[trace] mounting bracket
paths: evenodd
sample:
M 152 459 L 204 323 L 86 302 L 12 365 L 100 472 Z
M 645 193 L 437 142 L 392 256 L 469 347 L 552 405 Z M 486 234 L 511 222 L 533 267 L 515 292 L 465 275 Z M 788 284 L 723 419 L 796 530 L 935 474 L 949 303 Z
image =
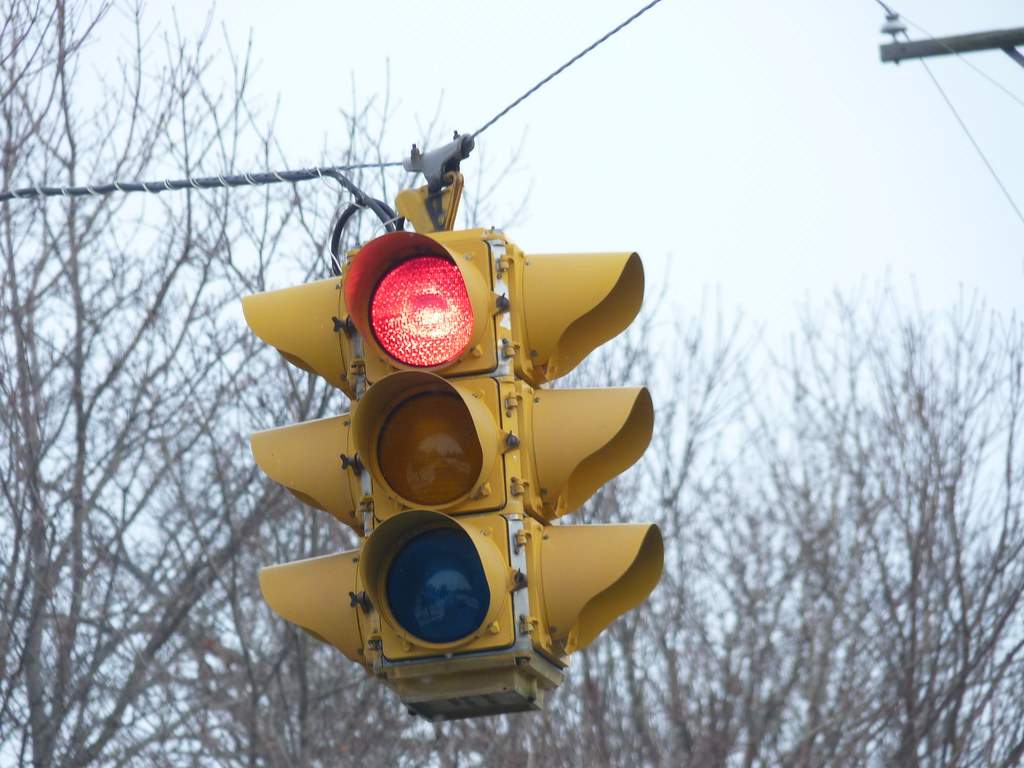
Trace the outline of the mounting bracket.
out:
M 406 171 L 423 173 L 427 180 L 429 193 L 437 194 L 446 183 L 447 174 L 459 171 L 461 161 L 467 158 L 475 145 L 475 140 L 472 134 L 460 135 L 456 130 L 452 142 L 427 152 L 421 152 L 414 143 L 409 157 L 402 162 Z

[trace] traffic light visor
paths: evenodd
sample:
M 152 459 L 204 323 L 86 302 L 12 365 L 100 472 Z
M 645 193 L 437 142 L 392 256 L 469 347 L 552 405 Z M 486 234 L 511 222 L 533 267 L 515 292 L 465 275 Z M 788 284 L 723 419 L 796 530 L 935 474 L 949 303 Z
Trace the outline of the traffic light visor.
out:
M 362 640 L 357 615 L 349 594 L 357 590 L 359 552 L 356 550 L 261 568 L 259 579 L 262 595 L 272 609 L 285 619 L 299 626 L 315 637 L 334 646 L 354 661 L 362 661 Z
M 579 508 L 605 483 L 635 463 L 647 448 L 653 432 L 654 412 L 650 392 L 641 386 L 615 388 L 563 389 L 536 390 L 533 408 L 533 425 L 537 474 L 548 518 L 561 516 Z
M 508 563 L 493 535 L 441 513 L 425 510 L 412 510 L 382 522 L 367 539 L 360 561 L 362 582 L 371 601 L 394 631 L 408 642 L 431 648 L 452 647 L 479 637 L 500 612 L 508 586 Z
M 391 374 L 370 387 L 357 405 L 352 425 L 354 440 L 359 457 L 392 496 L 408 507 L 448 508 L 472 496 L 489 478 L 497 456 L 500 439 L 493 415 L 479 399 L 464 392 L 443 378 L 424 372 L 403 371 Z
M 243 314 L 247 323 L 257 336 L 273 346 L 289 363 L 323 378 L 333 386 L 354 397 L 354 392 L 348 381 L 348 359 L 347 338 L 339 329 L 339 324 L 346 315 L 340 284 L 336 277 L 282 289 L 249 295 L 242 298 Z
M 370 241 L 357 252 L 345 274 L 345 294 L 355 328 L 389 359 L 400 365 L 416 368 L 438 368 L 456 361 L 481 340 L 487 327 L 490 293 L 479 271 L 463 264 L 441 244 L 426 236 L 408 232 L 392 232 Z
M 659 582 L 663 566 L 663 540 L 658 526 L 647 524 L 611 524 L 607 525 L 554 525 L 546 528 L 541 554 L 544 600 L 552 636 L 565 640 L 567 653 L 584 648 L 618 617 L 643 601 Z
M 522 300 L 525 317 L 525 331 L 532 368 L 526 376 L 535 384 L 561 377 L 573 369 L 593 350 L 625 329 L 637 315 L 643 301 L 644 279 L 642 262 L 635 252 L 615 253 L 561 254 L 529 255 L 522 279 Z
M 348 452 L 349 416 L 345 415 L 325 418 L 256 432 L 250 436 L 251 449 L 258 465 L 271 479 L 281 484 L 305 504 L 327 511 L 360 533 L 363 527 L 356 515 L 356 500 L 353 496 L 348 473 L 342 471 L 339 456 Z

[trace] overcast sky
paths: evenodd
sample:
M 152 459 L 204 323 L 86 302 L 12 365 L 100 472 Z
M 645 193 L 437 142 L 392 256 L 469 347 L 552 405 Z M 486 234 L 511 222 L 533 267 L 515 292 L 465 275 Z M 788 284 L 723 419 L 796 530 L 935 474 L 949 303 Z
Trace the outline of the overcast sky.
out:
M 679 306 L 693 306 L 709 288 L 760 325 L 788 325 L 800 300 L 890 282 L 908 295 L 912 285 L 926 308 L 948 307 L 964 289 L 1005 310 L 1024 308 L 1024 228 L 919 63 L 881 65 L 877 56 L 883 13 L 874 0 L 751 2 L 747 0 L 666 0 L 532 96 L 481 137 L 477 152 L 462 168 L 472 181 L 481 154 L 497 162 L 523 141 L 520 169 L 497 194 L 498 209 L 512 210 L 529 188 L 528 208 L 507 234 L 528 251 L 635 249 L 642 253 L 651 292 L 671 278 L 670 295 Z M 342 147 L 337 106 L 348 102 L 352 80 L 365 95 L 383 90 L 388 69 L 397 113 L 387 132 L 398 160 L 432 116 L 443 91 L 442 129 L 472 131 L 534 82 L 641 6 L 639 0 L 608 2 L 300 2 L 221 0 L 216 16 L 239 46 L 251 30 L 258 68 L 255 84 L 265 106 L 281 95 L 278 138 L 292 167 L 315 163 L 324 145 Z M 930 59 L 937 76 L 1014 197 L 1024 209 L 1024 108 L 957 59 Z M 937 36 L 1024 25 L 1021 0 L 904 0 L 895 7 Z M 970 61 L 1024 100 L 1024 69 L 1001 52 L 970 54 Z M 206 15 L 206 2 L 176 4 L 187 25 Z

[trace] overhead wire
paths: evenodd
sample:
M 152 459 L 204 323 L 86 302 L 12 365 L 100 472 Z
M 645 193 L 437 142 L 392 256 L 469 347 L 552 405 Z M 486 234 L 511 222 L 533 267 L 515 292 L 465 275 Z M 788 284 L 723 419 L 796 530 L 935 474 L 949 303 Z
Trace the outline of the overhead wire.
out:
M 320 178 L 333 178 L 343 185 L 354 197 L 358 206 L 370 208 L 384 223 L 386 228 L 392 227 L 397 219 L 392 212 L 389 217 L 376 200 L 366 195 L 343 174 L 347 171 L 399 167 L 406 165 L 401 161 L 384 162 L 318 167 L 304 169 L 169 179 L 150 181 L 112 182 L 74 186 L 35 185 L 0 191 L 0 202 L 33 198 L 102 196 L 110 194 L 139 192 L 156 193 L 186 189 L 228 188 L 283 183 L 295 183 Z M 662 1 L 653 0 L 560 66 L 500 111 L 472 135 L 477 136 L 493 125 L 507 113 L 563 71 Z
M 550 81 L 611 37 L 626 27 L 663 0 L 652 0 L 629 17 L 558 67 L 500 111 L 473 133 L 474 138 L 479 136 L 506 114 Z
M 969 129 L 965 122 L 927 63 L 921 59 L 922 65 L 967 137 L 1015 213 L 1018 219 L 1024 224 L 1024 213 L 1018 205 L 996 170 Z
M 41 197 L 77 197 L 137 192 L 157 193 L 185 189 L 227 188 L 282 183 L 294 183 L 319 178 L 334 178 L 350 192 L 361 207 L 368 207 L 390 228 L 394 223 L 394 214 L 381 209 L 377 201 L 369 197 L 344 175 L 346 171 L 404 166 L 401 160 L 292 170 L 169 179 L 156 181 L 114 182 L 76 186 L 38 185 L 0 191 L 0 202 Z M 652 0 L 637 11 L 555 69 L 502 109 L 472 134 L 477 137 L 546 84 L 662 1 Z M 960 126 L 1020 220 L 1024 223 L 1024 214 L 926 62 L 922 64 Z M 948 46 L 944 46 L 977 73 L 1022 106 L 1024 100 Z M 901 16 L 882 0 L 874 0 L 890 17 Z M 936 39 L 931 33 L 907 17 L 902 16 L 908 23 L 932 39 Z
M 897 16 L 896 12 L 882 0 L 874 0 L 888 15 L 893 16 Z
M 61 186 L 37 185 L 0 192 L 0 202 L 16 199 L 43 197 L 78 197 L 137 192 L 157 193 L 185 189 L 205 189 L 263 185 L 278 183 L 294 183 L 314 179 L 330 178 L 339 182 L 361 203 L 369 198 L 344 175 L 345 171 L 401 166 L 402 162 L 383 162 L 309 168 L 305 169 L 182 178 L 153 181 L 114 182 L 76 186 Z
M 1016 214 L 1021 218 L 1021 211 L 976 141 L 945 92 L 926 63 L 922 60 L 926 70 L 955 116 L 957 120 L 988 169 L 1007 198 Z M 912 21 L 894 11 L 889 5 L 881 0 L 875 0 L 876 4 L 882 8 L 888 16 L 904 19 L 908 23 L 934 40 L 934 36 Z M 959 58 L 1000 88 L 1007 91 L 1016 100 L 1020 101 L 1015 95 L 981 70 L 974 66 L 955 51 L 950 51 L 956 54 Z M 798 258 L 785 274 L 787 281 L 803 266 L 803 259 Z M 768 320 L 762 324 L 759 333 L 763 333 L 764 329 L 780 310 L 779 306 L 770 307 Z

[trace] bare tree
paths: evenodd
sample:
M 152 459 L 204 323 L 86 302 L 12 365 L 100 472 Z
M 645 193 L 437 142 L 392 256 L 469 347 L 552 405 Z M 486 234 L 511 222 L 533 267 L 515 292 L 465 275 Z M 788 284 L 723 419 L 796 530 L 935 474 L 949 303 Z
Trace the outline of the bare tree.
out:
M 872 303 L 837 300 L 832 312 L 811 310 L 788 358 L 758 374 L 750 399 L 749 431 L 695 513 L 706 555 L 690 582 L 705 595 L 692 625 L 679 620 L 681 643 L 662 662 L 680 670 L 683 711 L 688 713 L 693 765 L 1013 765 L 1021 760 L 1024 699 L 1020 696 L 1024 634 L 1020 601 L 1024 583 L 1020 425 L 1022 328 L 1017 320 L 1003 321 L 976 303 L 964 303 L 944 319 L 920 312 L 904 315 L 888 293 Z
M 284 255 L 298 243 L 305 276 L 326 274 L 322 250 L 293 236 L 316 218 L 321 246 L 340 194 L 322 184 L 299 193 L 282 187 L 141 198 L 122 195 L 13 202 L 0 209 L 4 269 L 0 277 L 0 392 L 6 412 L 0 479 L 4 512 L 0 519 L 0 755 L 4 764 L 63 765 L 149 761 L 173 763 L 208 758 L 250 762 L 307 755 L 311 717 L 276 720 L 263 710 L 276 684 L 312 673 L 304 642 L 265 620 L 248 545 L 273 532 L 286 506 L 283 492 L 261 477 L 249 457 L 244 434 L 267 418 L 315 415 L 335 400 L 261 351 L 237 317 L 238 296 L 263 287 L 271 264 L 288 267 Z M 134 179 L 174 173 L 198 175 L 280 165 L 272 129 L 247 105 L 248 58 L 211 59 L 206 34 L 195 40 L 150 35 L 138 8 L 128 8 L 136 45 L 117 70 L 105 70 L 99 99 L 83 58 L 84 46 L 119 7 L 12 1 L 6 4 L 0 79 L 2 83 L 3 186 L 72 185 L 102 179 Z M 298 516 L 259 552 L 319 548 L 340 539 Z M 246 674 L 225 718 L 210 701 L 224 701 L 225 668 Z M 232 65 L 226 87 L 211 70 Z M 293 711 L 295 700 L 286 700 L 279 711 Z

